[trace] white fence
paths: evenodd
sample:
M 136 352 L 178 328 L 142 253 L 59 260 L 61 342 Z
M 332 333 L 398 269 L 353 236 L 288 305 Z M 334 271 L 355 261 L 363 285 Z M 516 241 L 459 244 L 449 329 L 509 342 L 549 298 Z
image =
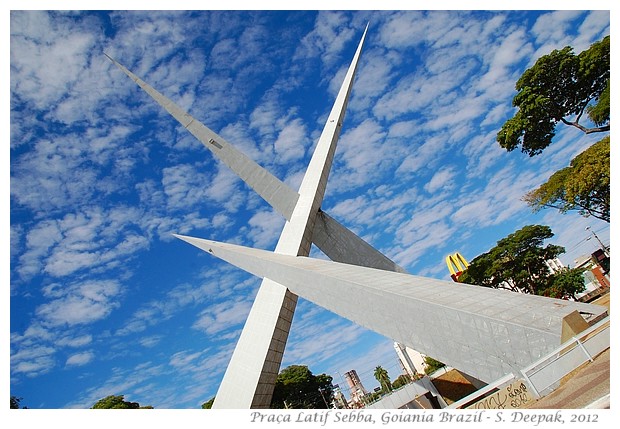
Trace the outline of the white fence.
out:
M 610 317 L 608 316 L 562 345 L 546 356 L 524 368 L 517 374 L 509 374 L 477 391 L 448 406 L 447 408 L 463 408 L 481 399 L 491 392 L 517 380 L 523 379 L 536 397 L 545 396 L 556 388 L 563 377 L 587 361 L 592 361 L 595 356 L 610 347 Z
M 441 407 L 446 407 L 446 403 L 431 381 L 430 377 L 424 377 L 416 381 L 407 384 L 385 396 L 374 402 L 365 406 L 366 409 L 396 409 L 405 407 L 408 404 L 415 401 L 418 397 L 423 396 L 429 392 L 438 400 Z M 411 406 L 410 408 L 424 408 L 421 406 Z

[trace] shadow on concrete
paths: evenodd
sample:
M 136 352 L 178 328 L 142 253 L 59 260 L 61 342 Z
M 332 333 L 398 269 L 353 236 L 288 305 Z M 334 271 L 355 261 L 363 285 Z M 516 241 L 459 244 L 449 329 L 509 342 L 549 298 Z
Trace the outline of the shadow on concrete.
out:
M 459 400 L 476 391 L 478 389 L 464 377 L 458 370 L 452 369 L 446 373 L 433 379 L 432 382 L 447 404 L 449 405 Z

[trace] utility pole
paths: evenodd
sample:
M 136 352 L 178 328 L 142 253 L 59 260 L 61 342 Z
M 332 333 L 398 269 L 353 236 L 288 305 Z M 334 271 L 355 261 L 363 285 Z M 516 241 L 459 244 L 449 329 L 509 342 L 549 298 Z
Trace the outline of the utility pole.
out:
M 318 389 L 325 404 L 328 409 L 330 408 L 329 404 L 327 402 L 323 393 L 323 388 L 319 387 Z
M 609 256 L 608 253 L 606 246 L 605 246 L 593 230 L 592 231 L 590 226 L 587 226 L 585 229 L 591 232 L 592 234 L 600 244 L 601 248 L 607 256 Z M 590 239 L 590 237 L 587 238 Z

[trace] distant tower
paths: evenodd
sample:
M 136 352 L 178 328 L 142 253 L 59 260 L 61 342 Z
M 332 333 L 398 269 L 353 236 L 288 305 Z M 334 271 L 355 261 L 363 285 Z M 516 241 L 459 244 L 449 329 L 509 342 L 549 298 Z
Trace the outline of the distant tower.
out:
M 355 370 L 350 370 L 344 374 L 345 379 L 349 386 L 351 393 L 351 401 L 361 403 L 363 397 L 367 395 L 368 393 L 362 384 Z

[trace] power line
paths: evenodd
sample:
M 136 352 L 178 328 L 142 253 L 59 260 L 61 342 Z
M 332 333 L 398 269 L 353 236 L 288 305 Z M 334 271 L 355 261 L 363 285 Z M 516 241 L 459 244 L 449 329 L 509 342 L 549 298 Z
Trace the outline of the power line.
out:
M 588 236 L 574 244 L 571 248 L 567 249 L 565 253 L 573 252 L 575 250 L 586 242 L 591 240 L 592 236 Z M 609 226 L 605 226 L 607 227 L 602 228 L 597 231 L 590 229 L 590 230 L 597 238 L 599 237 L 595 234 L 597 233 L 601 234 L 600 233 L 604 231 L 609 229 Z M 599 238 L 599 242 L 605 249 L 609 249 L 609 244 L 605 245 Z

